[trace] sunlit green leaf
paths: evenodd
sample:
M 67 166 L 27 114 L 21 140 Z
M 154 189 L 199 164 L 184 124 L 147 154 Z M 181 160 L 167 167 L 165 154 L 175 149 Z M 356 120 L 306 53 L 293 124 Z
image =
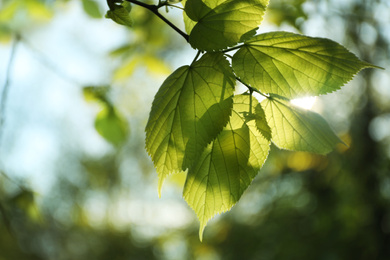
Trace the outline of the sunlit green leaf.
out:
M 235 77 L 228 62 L 221 53 L 211 53 L 205 55 L 190 66 L 184 66 L 178 69 L 167 78 L 157 93 L 153 102 L 149 120 L 146 127 L 146 149 L 151 156 L 159 176 L 159 194 L 164 180 L 169 174 L 186 170 L 191 165 L 207 144 L 214 139 L 226 124 L 231 113 Z
M 185 26 L 185 30 L 189 36 L 193 28 L 196 24 L 197 22 L 190 19 L 185 11 L 184 13 L 183 11 L 183 18 Z M 185 5 L 187 1 L 188 0 L 184 0 L 180 3 L 182 3 L 183 7 L 185 7 Z
M 84 11 L 91 17 L 94 18 L 101 18 L 102 16 L 102 14 L 100 10 L 99 6 L 97 2 L 93 0 L 82 0 L 82 3 Z
M 186 13 L 191 20 L 197 22 L 195 26 L 185 18 L 187 32 L 192 27 L 189 40 L 192 47 L 197 49 L 210 51 L 215 50 L 220 50 L 243 41 L 254 35 L 256 30 L 261 22 L 269 0 L 221 0 L 217 1 L 207 0 L 187 0 L 185 7 Z
M 100 112 L 97 116 L 95 122 L 95 127 L 98 133 L 109 142 L 116 146 L 123 144 L 126 140 L 129 132 L 127 122 L 118 111 L 117 111 L 112 107 L 107 107 Z
M 265 93 L 272 93 L 291 98 L 310 95 L 318 95 L 332 92 L 338 89 L 347 82 L 358 72 L 362 69 L 376 66 L 361 61 L 353 54 L 339 44 L 328 39 L 309 37 L 286 32 L 273 32 L 258 35 L 247 41 L 235 54 L 232 61 L 234 70 L 243 81 Z
M 247 115 L 249 107 L 249 95 L 240 95 L 234 97 L 233 111 L 229 122 L 227 125 L 214 141 L 209 144 L 193 167 L 189 169 L 183 193 L 186 201 L 190 205 L 197 215 L 200 222 L 200 228 L 199 235 L 202 240 L 203 230 L 207 223 L 214 215 L 224 212 L 228 210 L 237 203 L 243 193 L 248 187 L 262 166 L 268 156 L 270 141 L 263 137 L 257 129 L 255 120 L 247 120 Z M 253 97 L 253 109 L 258 103 Z
M 262 135 L 268 140 L 271 140 L 272 134 L 272 133 L 271 129 L 266 120 L 266 117 L 264 111 L 259 103 L 255 108 L 255 120 L 257 128 Z
M 104 17 L 111 19 L 117 23 L 123 25 L 131 27 L 133 23 L 132 24 L 132 20 L 130 16 L 131 9 L 131 5 L 129 2 L 125 1 L 120 5 L 114 5 L 112 6 L 114 7 L 107 11 L 106 16 Z
M 274 144 L 280 148 L 298 151 L 306 151 L 321 154 L 326 154 L 333 150 L 334 146 L 341 141 L 335 134 L 326 121 L 318 114 L 311 111 L 292 106 L 285 101 L 274 98 L 270 98 L 261 102 L 268 124 L 272 131 L 272 140 Z

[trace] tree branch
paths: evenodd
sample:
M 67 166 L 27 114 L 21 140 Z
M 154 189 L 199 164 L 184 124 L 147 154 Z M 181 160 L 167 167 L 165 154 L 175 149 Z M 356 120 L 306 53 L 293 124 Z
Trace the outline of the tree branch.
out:
M 11 51 L 7 67 L 5 78 L 5 82 L 2 90 L 0 102 L 0 148 L 1 146 L 1 142 L 4 128 L 5 116 L 5 112 L 7 99 L 10 85 L 10 80 L 12 67 L 15 55 L 17 45 L 20 40 L 20 36 L 18 35 L 17 34 L 11 48 Z
M 166 18 L 158 12 L 158 10 L 161 6 L 156 5 L 152 5 L 146 4 L 137 0 L 124 0 L 137 5 L 138 5 L 147 9 L 154 13 L 157 16 L 172 28 L 177 32 L 188 42 L 189 42 L 189 36 L 185 33 L 182 31 L 176 26 Z

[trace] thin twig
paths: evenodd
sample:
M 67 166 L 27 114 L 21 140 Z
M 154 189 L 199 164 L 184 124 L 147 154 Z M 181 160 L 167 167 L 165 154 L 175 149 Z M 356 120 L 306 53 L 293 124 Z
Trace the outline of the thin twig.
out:
M 184 11 L 185 9 L 182 7 L 172 4 L 167 3 L 163 6 L 166 6 L 176 8 Z
M 137 5 L 138 5 L 147 9 L 154 13 L 157 16 L 172 28 L 182 36 L 188 43 L 189 41 L 189 36 L 185 33 L 182 31 L 176 26 L 166 18 L 158 12 L 158 10 L 161 6 L 156 5 L 152 5 L 146 4 L 142 2 L 135 0 L 124 0 Z
M 5 79 L 5 82 L 2 90 L 0 102 L 0 146 L 1 148 L 2 137 L 4 129 L 6 107 L 7 99 L 11 81 L 11 75 L 12 67 L 16 51 L 17 45 L 18 44 L 20 40 L 20 36 L 16 35 L 15 39 L 12 45 L 11 50 L 10 56 L 8 61 Z

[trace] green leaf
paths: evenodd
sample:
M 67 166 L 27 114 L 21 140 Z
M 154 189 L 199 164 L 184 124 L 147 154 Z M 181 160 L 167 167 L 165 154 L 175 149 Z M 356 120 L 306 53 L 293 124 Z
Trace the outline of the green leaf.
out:
M 195 212 L 200 222 L 199 236 L 202 240 L 203 231 L 207 223 L 214 215 L 224 212 L 228 210 L 237 203 L 243 193 L 248 187 L 264 163 L 268 155 L 270 146 L 270 141 L 263 137 L 258 131 L 254 120 L 247 120 L 247 115 L 249 107 L 250 95 L 240 95 L 234 97 L 233 111 L 229 123 L 217 137 L 203 152 L 195 165 L 189 169 L 183 192 L 184 197 L 187 202 Z M 257 101 L 253 98 L 253 108 L 257 105 Z
M 271 140 L 272 134 L 272 133 L 271 129 L 266 120 L 266 118 L 265 113 L 260 104 L 258 104 L 255 108 L 255 120 L 257 128 L 262 135 L 268 140 Z
M 195 160 L 207 144 L 213 140 L 227 123 L 231 112 L 235 78 L 228 61 L 221 53 L 207 53 L 201 59 L 190 66 L 184 66 L 178 69 L 166 79 L 157 93 L 153 102 L 149 120 L 146 127 L 146 148 L 152 159 L 159 175 L 159 195 L 164 180 L 169 174 L 186 170 Z
M 82 5 L 84 10 L 90 17 L 95 18 L 101 18 L 102 16 L 102 14 L 100 10 L 99 6 L 96 1 L 92 0 L 82 0 Z
M 110 88 L 109 86 L 85 86 L 87 87 L 83 87 L 83 94 L 86 101 L 97 101 L 101 102 L 105 105 L 110 105 L 112 104 L 108 101 L 107 96 L 109 92 Z
M 131 5 L 129 2 L 125 1 L 120 5 L 112 4 L 112 8 L 110 8 L 107 12 L 105 17 L 111 19 L 115 22 L 119 24 L 124 25 L 130 27 L 132 26 L 132 20 L 130 16 L 131 9 Z
M 183 12 L 183 18 L 185 26 L 185 30 L 189 36 L 193 28 L 196 24 L 197 22 L 190 19 L 186 13 L 187 12 Z M 185 7 L 187 0 L 184 0 L 180 3 L 182 3 L 183 7 Z
M 376 66 L 361 61 L 353 54 L 339 44 L 328 39 L 309 37 L 286 32 L 273 32 L 258 35 L 245 42 L 244 46 L 234 54 L 232 62 L 234 70 L 241 80 L 265 93 L 273 93 L 290 98 L 294 98 L 311 95 L 318 95 L 332 92 L 338 89 L 347 82 L 358 72 L 362 69 Z
M 191 20 L 197 22 L 194 26 L 188 19 L 184 19 L 186 24 L 186 30 L 192 29 L 189 37 L 189 41 L 192 47 L 201 50 L 211 51 L 225 49 L 226 47 L 233 46 L 245 40 L 254 35 L 263 18 L 264 13 L 269 0 L 221 0 L 217 1 L 209 0 L 187 0 L 185 7 L 185 12 Z
M 326 154 L 332 151 L 335 145 L 342 142 L 335 134 L 326 121 L 318 114 L 313 112 L 289 105 L 286 101 L 280 100 L 273 98 L 268 98 L 261 102 L 266 118 L 272 132 L 272 140 L 274 144 L 280 148 L 298 151 L 306 151 L 321 154 Z
M 127 122 L 119 112 L 112 107 L 106 106 L 97 116 L 95 122 L 95 127 L 98 133 L 109 142 L 116 146 L 119 146 L 125 142 L 128 136 L 129 132 Z

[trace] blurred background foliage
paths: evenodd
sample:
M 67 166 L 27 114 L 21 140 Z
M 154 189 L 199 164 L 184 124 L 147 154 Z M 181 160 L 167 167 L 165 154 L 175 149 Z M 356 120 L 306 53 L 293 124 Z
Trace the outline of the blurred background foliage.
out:
M 273 147 L 267 162 L 239 203 L 229 212 L 215 218 L 206 228 L 203 244 L 198 239 L 198 221 L 180 196 L 185 175 L 174 175 L 164 187 L 162 200 L 157 198 L 157 175 L 144 149 L 144 129 L 154 94 L 164 79 L 173 69 L 190 62 L 195 53 L 177 34 L 148 11 L 138 7 L 132 8 L 133 28 L 127 29 L 103 18 L 106 9 L 105 1 L 1 0 L 0 5 L 0 76 L 2 93 L 8 77 L 8 98 L 0 114 L 3 120 L 0 151 L 0 260 L 17 259 L 322 259 L 390 259 L 390 2 L 386 0 L 314 0 L 271 0 L 262 30 L 285 30 L 329 38 L 341 43 L 364 60 L 382 67 L 387 70 L 365 70 L 340 91 L 318 98 L 313 109 L 323 114 L 348 146 L 340 145 L 328 156 L 282 151 Z M 169 8 L 167 16 L 183 28 L 180 11 Z M 19 83 L 26 74 L 25 69 L 37 74 L 33 81 Z M 52 44 L 53 31 L 56 37 L 72 39 L 59 45 Z M 24 58 L 31 55 L 40 70 L 35 70 Z M 15 49 L 15 63 L 8 62 L 13 45 Z M 70 30 L 64 30 L 58 19 L 63 19 Z M 86 63 L 79 57 L 90 52 Z M 10 66 L 13 73 L 6 73 Z

